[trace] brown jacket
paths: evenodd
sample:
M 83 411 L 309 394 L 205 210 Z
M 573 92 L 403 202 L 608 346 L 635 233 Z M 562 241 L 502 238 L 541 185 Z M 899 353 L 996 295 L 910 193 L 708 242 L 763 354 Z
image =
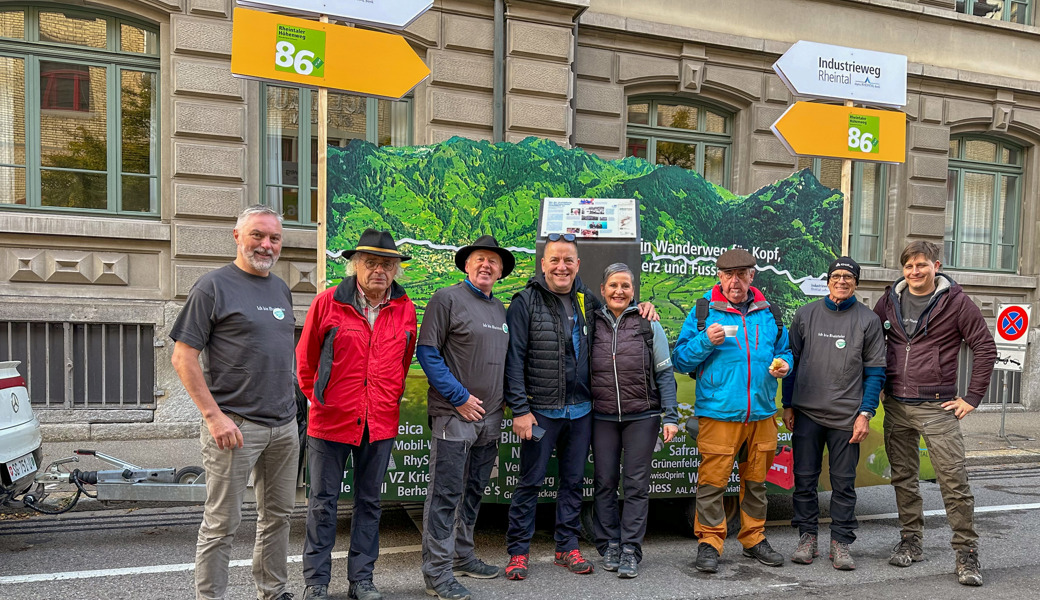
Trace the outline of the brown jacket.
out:
M 988 387 L 997 355 L 994 340 L 980 310 L 955 282 L 945 274 L 939 272 L 936 276 L 936 292 L 920 319 L 917 331 L 912 337 L 908 337 L 902 323 L 900 298 L 908 286 L 903 278 L 897 280 L 877 303 L 874 310 L 883 323 L 887 344 L 886 393 L 898 398 L 928 400 L 949 400 L 958 395 L 956 390 L 958 354 L 963 339 L 974 352 L 971 380 L 963 399 L 973 406 L 978 406 Z

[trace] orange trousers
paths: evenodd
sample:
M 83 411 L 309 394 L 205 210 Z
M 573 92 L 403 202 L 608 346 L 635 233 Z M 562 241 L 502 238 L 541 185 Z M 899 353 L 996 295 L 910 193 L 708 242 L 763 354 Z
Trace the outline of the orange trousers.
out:
M 748 423 L 719 421 L 701 416 L 699 424 L 698 446 L 702 459 L 699 469 L 696 503 L 695 533 L 701 543 L 710 543 L 721 555 L 727 531 L 723 497 L 732 475 L 734 461 L 738 462 L 740 485 L 739 497 L 741 516 L 741 527 L 738 539 L 744 548 L 750 548 L 765 539 L 764 531 L 767 505 L 765 478 L 773 462 L 777 447 L 777 424 L 774 417 Z

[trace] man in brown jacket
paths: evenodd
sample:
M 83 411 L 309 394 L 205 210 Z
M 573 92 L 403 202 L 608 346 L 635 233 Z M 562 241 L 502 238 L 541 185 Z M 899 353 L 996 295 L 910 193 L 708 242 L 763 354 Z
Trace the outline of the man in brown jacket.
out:
M 887 342 L 884 428 L 885 446 L 891 466 L 901 529 L 901 540 L 895 547 L 888 563 L 905 568 L 924 558 L 921 543 L 924 522 L 922 500 L 919 490 L 919 439 L 923 434 L 940 488 L 953 536 L 951 544 L 956 553 L 956 573 L 960 584 L 975 586 L 983 585 L 977 546 L 978 536 L 973 526 L 974 499 L 965 470 L 965 449 L 958 421 L 975 409 L 987 391 L 996 358 L 995 343 L 979 308 L 949 276 L 939 272 L 942 247 L 930 242 L 919 241 L 910 243 L 900 256 L 904 276 L 888 287 L 874 309 L 882 321 Z M 963 340 L 974 352 L 971 380 L 964 397 L 957 396 L 957 356 Z

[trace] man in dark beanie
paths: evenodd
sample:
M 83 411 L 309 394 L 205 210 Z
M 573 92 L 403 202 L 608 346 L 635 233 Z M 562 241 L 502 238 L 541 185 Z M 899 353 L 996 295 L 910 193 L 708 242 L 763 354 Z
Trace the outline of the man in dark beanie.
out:
M 861 267 L 851 258 L 843 256 L 832 262 L 827 274 L 828 296 L 797 309 L 790 330 L 790 341 L 794 360 L 793 375 L 783 381 L 783 421 L 792 433 L 795 489 L 793 496 L 794 517 L 791 524 L 799 529 L 800 543 L 790 559 L 795 563 L 810 564 L 817 555 L 819 507 L 817 491 L 825 446 L 829 453 L 829 469 L 832 494 L 829 557 L 835 569 L 850 570 L 856 568 L 848 547 L 855 539 L 856 520 L 855 516 L 856 494 L 854 486 L 861 442 L 869 432 L 869 421 L 874 416 L 885 377 L 885 340 L 880 320 L 867 306 L 857 301 L 855 294 Z

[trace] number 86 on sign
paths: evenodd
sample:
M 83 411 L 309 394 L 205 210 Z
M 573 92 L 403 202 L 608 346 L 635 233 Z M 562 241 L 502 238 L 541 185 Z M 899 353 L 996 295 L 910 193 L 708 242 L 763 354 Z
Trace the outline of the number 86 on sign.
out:
M 299 27 L 279 25 L 277 33 L 275 48 L 275 70 L 294 73 L 305 76 L 323 77 L 323 68 L 324 62 L 322 57 L 325 53 L 325 32 Z

